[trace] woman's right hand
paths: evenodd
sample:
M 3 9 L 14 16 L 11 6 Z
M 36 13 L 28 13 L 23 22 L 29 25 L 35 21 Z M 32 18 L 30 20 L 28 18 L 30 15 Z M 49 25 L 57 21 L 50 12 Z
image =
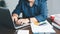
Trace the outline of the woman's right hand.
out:
M 18 25 L 22 24 L 20 23 L 22 22 L 18 20 L 18 15 L 17 14 L 13 14 L 12 18 L 13 22 L 14 22 Z M 18 23 L 18 21 L 19 21 L 19 22 Z
M 14 21 L 17 22 L 18 20 L 18 15 L 17 14 L 13 14 L 12 19 L 14 23 Z

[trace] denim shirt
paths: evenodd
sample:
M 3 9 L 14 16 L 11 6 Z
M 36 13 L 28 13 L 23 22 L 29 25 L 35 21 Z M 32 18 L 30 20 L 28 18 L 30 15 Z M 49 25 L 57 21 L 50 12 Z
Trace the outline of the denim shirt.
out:
M 47 4 L 46 0 L 35 0 L 35 1 L 32 7 L 30 7 L 29 2 L 28 2 L 25 0 L 20 0 L 22 1 L 19 0 L 19 2 L 16 8 L 13 12 L 14 13 L 18 14 L 18 15 L 22 12 L 23 14 L 23 18 L 28 18 L 35 17 L 39 22 L 43 21 L 47 19 Z M 21 11 L 21 10 L 22 10 L 22 11 Z

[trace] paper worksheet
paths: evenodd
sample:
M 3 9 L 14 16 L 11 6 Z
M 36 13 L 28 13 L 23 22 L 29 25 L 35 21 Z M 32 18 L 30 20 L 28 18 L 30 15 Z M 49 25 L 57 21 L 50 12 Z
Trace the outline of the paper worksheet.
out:
M 29 30 L 17 30 L 17 34 L 29 34 Z
M 33 23 L 31 23 L 31 28 L 33 33 L 55 33 L 54 29 L 53 31 L 53 26 L 50 25 L 50 22 L 49 24 L 47 20 L 42 22 L 46 22 L 46 24 L 38 26 Z M 41 23 L 41 22 L 40 21 L 40 23 Z

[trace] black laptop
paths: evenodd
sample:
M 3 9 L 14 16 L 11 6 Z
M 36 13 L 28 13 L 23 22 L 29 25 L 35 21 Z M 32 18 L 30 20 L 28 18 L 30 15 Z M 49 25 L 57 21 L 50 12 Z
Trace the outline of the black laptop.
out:
M 8 9 L 0 8 L 0 25 L 10 29 L 14 29 L 14 27 L 13 23 L 11 19 L 10 13 Z
M 11 17 L 10 12 L 8 9 L 0 9 L 0 24 L 1 24 L 8 28 L 16 28 L 14 29 L 23 28 L 29 26 L 31 24 L 26 24 L 18 25 L 14 23 L 16 22 L 13 22 Z

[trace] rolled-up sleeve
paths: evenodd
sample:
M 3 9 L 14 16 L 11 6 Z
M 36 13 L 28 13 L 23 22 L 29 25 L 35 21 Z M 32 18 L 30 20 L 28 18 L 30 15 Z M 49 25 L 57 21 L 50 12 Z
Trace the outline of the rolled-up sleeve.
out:
M 19 15 L 21 11 L 21 1 L 19 0 L 19 3 L 18 4 L 12 13 L 13 15 L 15 13 Z
M 47 10 L 48 12 L 47 7 L 47 2 L 46 1 L 42 1 L 40 7 L 40 14 L 34 17 L 40 22 L 43 21 L 47 19 L 47 12 L 48 14 Z

